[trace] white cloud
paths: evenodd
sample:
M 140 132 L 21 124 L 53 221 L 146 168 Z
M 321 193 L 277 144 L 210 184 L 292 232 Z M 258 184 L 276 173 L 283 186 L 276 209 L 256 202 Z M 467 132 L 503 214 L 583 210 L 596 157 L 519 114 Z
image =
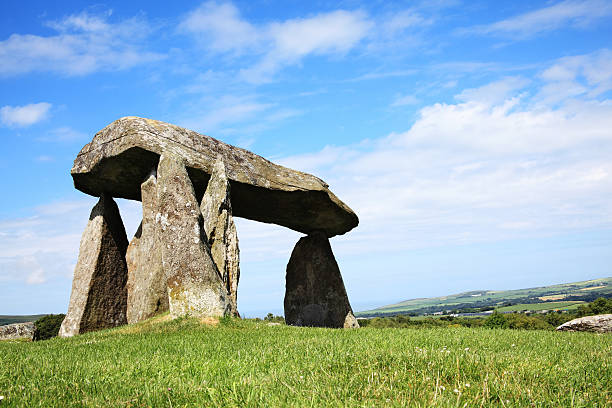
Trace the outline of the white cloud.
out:
M 359 11 L 348 11 L 340 10 L 316 15 L 311 17 L 286 20 L 257 25 L 252 24 L 242 18 L 238 9 L 231 3 L 206 2 L 189 14 L 181 23 L 179 27 L 181 31 L 191 34 L 212 53 L 228 53 L 236 55 L 247 54 L 258 58 L 257 62 L 248 68 L 242 69 L 241 74 L 248 82 L 265 82 L 282 67 L 299 63 L 305 57 L 311 55 L 342 55 L 350 50 L 365 37 L 372 25 L 365 14 Z
M 477 89 L 465 90 L 457 96 L 459 102 L 452 104 L 434 104 L 421 109 L 420 116 L 409 130 L 356 146 L 330 146 L 316 153 L 285 158 L 281 164 L 313 173 L 325 179 L 337 195 L 356 211 L 360 218 L 360 226 L 345 237 L 335 238 L 340 256 L 364 251 L 379 252 L 547 235 L 587 229 L 612 227 L 612 133 L 612 100 L 598 100 L 588 97 L 599 82 L 592 81 L 582 98 L 565 98 L 552 105 L 543 104 L 538 92 L 549 84 L 543 72 L 537 83 L 531 83 L 532 95 L 524 91 L 525 81 L 520 78 L 507 78 Z
M 18 127 L 24 127 L 32 125 L 45 119 L 49 116 L 49 111 L 52 105 L 50 103 L 42 102 L 40 103 L 30 104 L 22 106 L 5 106 L 0 109 L 0 120 L 5 126 Z
M 150 26 L 139 18 L 133 18 L 114 23 L 109 22 L 110 13 L 99 15 L 84 13 L 69 16 L 60 21 L 48 22 L 48 26 L 57 31 L 56 35 L 46 36 L 14 34 L 0 43 L 0 76 L 10 76 L 32 72 L 52 71 L 67 75 L 83 75 L 102 70 L 120 70 L 162 59 L 164 55 L 144 50 L 142 43 L 150 31 Z
M 342 54 L 346 53 L 365 37 L 372 24 L 363 13 L 340 10 L 308 18 L 288 20 L 282 23 L 272 23 L 267 28 L 267 35 L 272 44 L 268 47 L 268 51 L 255 66 L 241 71 L 244 78 L 251 82 L 265 82 L 282 67 L 297 63 L 303 58 L 309 55 Z
M 195 35 L 198 40 L 203 42 L 214 51 L 223 52 L 234 52 L 241 53 L 252 47 L 256 47 L 260 39 L 260 33 L 258 29 L 240 17 L 240 12 L 232 3 L 219 3 L 212 1 L 204 3 L 199 7 L 187 15 L 185 19 L 179 25 L 179 30 Z
M 612 15 L 612 3 L 606 0 L 567 0 L 513 17 L 490 24 L 472 27 L 462 31 L 469 33 L 509 35 L 520 38 L 526 38 L 543 32 L 550 31 L 568 26 L 578 28 L 587 28 L 597 20 Z

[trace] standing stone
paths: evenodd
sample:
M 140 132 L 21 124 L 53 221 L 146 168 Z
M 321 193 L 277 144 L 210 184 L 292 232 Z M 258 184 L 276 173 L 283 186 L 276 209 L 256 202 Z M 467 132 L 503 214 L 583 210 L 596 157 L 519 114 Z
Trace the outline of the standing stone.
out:
M 349 302 L 342 278 L 328 239 L 323 232 L 316 232 L 299 240 L 292 253 L 286 270 L 286 292 L 284 300 L 285 321 L 288 325 L 345 328 L 355 328 L 359 327 Z
M 169 311 L 169 303 L 165 277 L 163 269 L 159 231 L 155 219 L 157 212 L 157 180 L 155 174 L 151 174 L 141 185 L 141 192 L 143 212 L 143 219 L 134 237 L 128 247 L 126 257 L 128 270 L 127 291 L 127 320 L 130 324 L 145 320 L 159 313 Z
M 155 221 L 159 225 L 162 248 L 162 263 L 167 279 L 167 287 L 169 298 L 169 308 L 172 317 L 190 315 L 199 317 L 210 316 L 223 316 L 231 312 L 231 302 L 224 283 L 214 262 L 206 242 L 206 237 L 203 227 L 203 220 L 197 200 L 183 160 L 172 152 L 164 152 L 160 158 L 158 168 L 158 210 Z
M 72 289 L 68 311 L 59 331 L 59 336 L 68 337 L 78 334 L 126 324 L 126 317 L 127 289 L 126 291 L 127 269 L 125 258 L 128 242 L 124 226 L 116 202 L 109 196 L 103 193 L 97 204 L 92 210 L 87 226 L 82 236 L 77 264 L 75 268 Z
M 226 175 L 225 165 L 221 158 L 217 158 L 206 190 L 202 200 L 200 208 L 204 221 L 204 228 L 213 259 L 222 277 L 231 300 L 231 313 L 237 316 L 237 288 L 240 274 L 239 263 L 239 254 L 238 239 L 235 224 L 233 220 L 230 193 L 230 185 Z

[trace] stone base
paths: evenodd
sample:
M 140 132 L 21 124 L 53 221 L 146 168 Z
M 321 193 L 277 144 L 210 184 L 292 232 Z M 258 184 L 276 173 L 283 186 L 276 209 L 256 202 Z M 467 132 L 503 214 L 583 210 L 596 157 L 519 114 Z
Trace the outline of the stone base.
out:
M 157 200 L 157 182 L 155 174 L 151 174 L 141 185 L 141 192 L 143 212 L 143 219 L 139 228 L 128 248 L 126 257 L 128 269 L 127 296 L 127 323 L 135 323 L 149 318 L 155 315 L 169 310 L 169 304 L 166 286 L 166 279 L 162 265 L 160 234 L 155 219 L 158 207 Z
M 231 301 L 225 285 L 206 243 L 207 239 L 204 231 L 203 220 L 193 187 L 182 159 L 169 152 L 161 155 L 158 170 L 158 212 L 155 217 L 160 232 L 162 263 L 165 274 L 168 293 L 170 314 L 174 317 L 189 315 L 198 317 L 223 316 L 231 312 Z
M 316 232 L 308 236 L 301 238 L 296 245 L 287 266 L 286 277 L 286 292 L 284 300 L 285 321 L 288 325 L 341 328 L 355 328 L 359 327 L 351 308 L 340 272 L 328 239 L 323 232 Z
M 120 216 L 118 207 L 112 197 L 103 194 L 91 212 L 90 219 L 82 236 L 77 264 L 75 268 L 72 289 L 68 311 L 59 331 L 59 337 L 69 337 L 78 334 L 122 325 L 127 323 L 126 315 L 127 295 L 126 285 L 127 279 L 127 267 L 125 258 L 128 242 L 124 226 Z

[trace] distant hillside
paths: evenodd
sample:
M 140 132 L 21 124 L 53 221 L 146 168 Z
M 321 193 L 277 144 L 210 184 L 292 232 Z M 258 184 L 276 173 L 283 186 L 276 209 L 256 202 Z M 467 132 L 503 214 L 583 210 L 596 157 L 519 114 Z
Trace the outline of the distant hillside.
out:
M 28 322 L 32 322 L 37 320 L 46 315 L 44 314 L 40 314 L 36 315 L 0 315 L 0 326 L 5 325 L 16 323 Z
M 441 297 L 412 299 L 366 311 L 356 312 L 357 317 L 370 317 L 400 314 L 423 315 L 449 311 L 476 312 L 498 308 L 502 311 L 569 309 L 575 308 L 581 303 L 591 301 L 599 297 L 612 298 L 612 277 L 592 280 L 525 289 L 501 291 L 487 290 L 472 291 Z

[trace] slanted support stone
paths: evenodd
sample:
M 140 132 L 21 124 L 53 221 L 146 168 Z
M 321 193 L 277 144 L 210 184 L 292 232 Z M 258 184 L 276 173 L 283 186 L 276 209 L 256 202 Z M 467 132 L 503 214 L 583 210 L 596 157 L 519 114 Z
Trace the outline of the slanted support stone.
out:
M 165 274 L 162 265 L 162 249 L 160 243 L 160 234 L 155 219 L 158 210 L 157 195 L 157 179 L 154 171 L 141 185 L 141 191 L 143 214 L 143 219 L 135 235 L 129 245 L 126 256 L 128 270 L 127 291 L 127 323 L 135 323 L 149 318 L 155 315 L 169 310 L 169 305 Z
M 182 158 L 171 152 L 165 152 L 161 155 L 158 167 L 158 211 L 156 215 L 156 222 L 160 231 L 162 251 L 162 264 L 166 275 L 170 314 L 174 317 L 188 315 L 200 317 L 213 316 L 223 316 L 231 312 L 231 302 L 224 283 L 207 246 L 203 225 L 203 220 L 193 187 Z
M 352 311 L 338 265 L 333 254 L 329 241 L 324 232 L 316 232 L 299 240 L 292 253 L 286 271 L 286 291 L 284 301 L 285 322 L 290 325 L 341 328 L 355 328 L 360 327 Z
M 239 252 L 237 232 L 233 218 L 230 194 L 230 186 L 223 160 L 219 157 L 216 162 L 200 206 L 204 222 L 204 228 L 213 259 L 223 279 L 230 297 L 232 314 L 237 316 L 237 288 L 240 274 L 239 263 Z
M 82 236 L 77 264 L 75 268 L 72 289 L 68 311 L 59 331 L 59 336 L 68 337 L 82 333 L 121 325 L 127 323 L 126 316 L 127 292 L 126 288 L 127 274 L 127 268 L 125 258 L 128 242 L 124 226 L 116 202 L 108 195 L 102 194 L 98 202 L 92 210 L 87 226 Z

